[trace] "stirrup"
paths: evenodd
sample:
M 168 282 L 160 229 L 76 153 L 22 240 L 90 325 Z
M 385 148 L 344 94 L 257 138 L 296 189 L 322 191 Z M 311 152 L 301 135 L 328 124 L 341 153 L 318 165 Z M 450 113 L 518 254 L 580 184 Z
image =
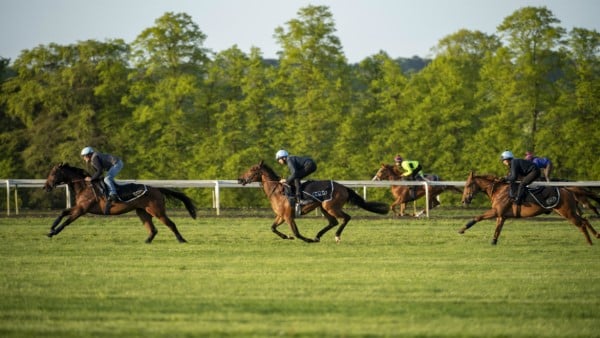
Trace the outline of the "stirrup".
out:
M 300 203 L 296 203 L 295 208 L 295 215 L 296 217 L 300 217 L 302 214 L 302 205 Z

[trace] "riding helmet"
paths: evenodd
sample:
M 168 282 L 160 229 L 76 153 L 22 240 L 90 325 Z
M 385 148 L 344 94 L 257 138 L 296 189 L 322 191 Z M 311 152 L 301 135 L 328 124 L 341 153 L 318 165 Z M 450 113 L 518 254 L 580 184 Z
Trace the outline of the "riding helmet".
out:
M 88 146 L 84 148 L 83 148 L 81 152 L 81 156 L 84 156 L 89 155 L 93 153 L 94 153 L 94 149 L 92 147 Z
M 403 159 L 400 155 L 396 155 L 395 160 L 394 158 L 395 162 L 402 162 L 403 160 Z
M 513 153 L 511 151 L 505 150 L 501 155 L 501 159 L 502 161 L 505 160 L 513 159 L 514 157 Z
M 278 152 L 277 150 L 276 156 L 276 160 L 278 160 L 285 157 L 286 159 L 289 155 L 288 152 L 285 150 L 279 150 Z

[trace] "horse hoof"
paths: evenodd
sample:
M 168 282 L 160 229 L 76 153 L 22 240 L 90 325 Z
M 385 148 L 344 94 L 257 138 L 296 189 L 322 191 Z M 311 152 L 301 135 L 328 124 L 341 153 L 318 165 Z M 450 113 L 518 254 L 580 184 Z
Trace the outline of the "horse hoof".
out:
M 464 234 L 465 233 L 465 229 L 461 229 L 457 232 L 460 234 Z
M 497 245 L 497 241 L 498 240 L 494 239 L 491 241 L 491 245 Z
M 339 244 L 341 242 L 341 238 L 338 236 L 335 237 L 335 242 Z
M 54 232 L 49 232 L 47 235 L 47 237 L 51 238 L 52 236 L 53 238 Z
M 313 239 L 313 242 L 320 242 L 320 238 L 317 237 Z

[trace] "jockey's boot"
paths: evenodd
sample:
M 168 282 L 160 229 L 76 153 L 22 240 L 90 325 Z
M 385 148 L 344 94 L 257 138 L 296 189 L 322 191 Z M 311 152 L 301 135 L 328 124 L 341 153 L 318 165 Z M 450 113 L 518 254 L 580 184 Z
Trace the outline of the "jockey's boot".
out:
M 525 194 L 525 188 L 521 185 L 519 185 L 514 202 L 517 205 L 521 205 Z

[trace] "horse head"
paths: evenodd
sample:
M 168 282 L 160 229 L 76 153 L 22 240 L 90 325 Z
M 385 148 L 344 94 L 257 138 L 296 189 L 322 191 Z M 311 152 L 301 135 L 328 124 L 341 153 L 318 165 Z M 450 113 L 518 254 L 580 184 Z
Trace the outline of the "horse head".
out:
M 479 191 L 478 188 L 477 184 L 475 184 L 474 179 L 474 173 L 475 172 L 471 171 L 466 181 L 464 189 L 461 203 L 466 205 L 470 204 L 475 194 Z
M 255 182 L 261 182 L 262 174 L 262 168 L 264 165 L 264 161 L 262 160 L 256 165 L 254 165 L 249 168 L 249 170 L 242 174 L 238 179 L 238 183 L 239 183 L 245 186 L 247 184 Z
M 399 179 L 399 175 L 396 170 L 395 166 L 393 165 L 383 164 L 382 162 L 381 166 L 372 180 L 380 181 L 381 180 L 395 180 Z
M 44 185 L 44 189 L 47 191 L 50 191 L 58 185 L 71 183 L 75 179 L 83 179 L 88 174 L 82 169 L 72 167 L 67 163 L 59 163 L 53 167 L 48 175 L 47 179 Z
M 61 162 L 53 167 L 47 177 L 46 181 L 44 185 L 44 189 L 48 192 L 50 191 L 58 185 L 66 183 L 66 177 L 64 173 L 63 167 L 69 164 Z

